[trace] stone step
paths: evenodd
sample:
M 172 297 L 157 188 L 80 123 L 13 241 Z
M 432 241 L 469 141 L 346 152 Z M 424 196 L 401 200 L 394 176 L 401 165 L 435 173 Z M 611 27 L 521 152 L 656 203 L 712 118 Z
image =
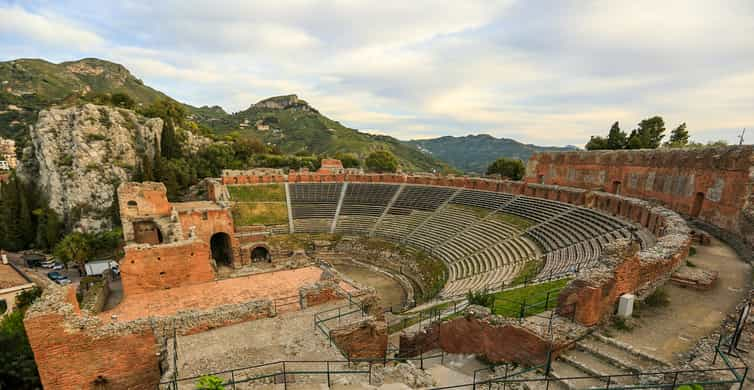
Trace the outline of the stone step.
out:
M 601 357 L 606 360 L 610 360 L 612 365 L 621 368 L 635 371 L 643 371 L 654 370 L 660 368 L 666 368 L 671 365 L 657 358 L 614 339 L 606 337 L 596 332 L 590 337 L 584 339 L 577 343 L 578 347 Z
M 620 375 L 633 374 L 633 372 L 623 368 L 616 367 L 608 360 L 602 360 L 599 356 L 576 349 L 570 350 L 559 358 L 570 364 L 591 375 L 598 376 Z M 611 378 L 611 383 L 625 385 L 637 383 L 635 377 L 626 376 L 622 377 Z
M 590 374 L 583 371 L 577 367 L 570 364 L 562 360 L 556 360 L 552 362 L 550 372 L 551 376 L 560 380 L 560 383 L 570 390 L 585 389 L 592 387 L 604 387 L 604 382 L 594 378 L 572 379 L 563 379 L 566 378 L 574 378 L 591 376 Z

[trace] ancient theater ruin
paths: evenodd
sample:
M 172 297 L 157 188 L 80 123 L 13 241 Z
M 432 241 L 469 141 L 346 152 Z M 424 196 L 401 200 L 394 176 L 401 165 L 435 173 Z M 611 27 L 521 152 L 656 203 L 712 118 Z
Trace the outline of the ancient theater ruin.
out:
M 123 183 L 117 193 L 126 246 L 120 264 L 123 292 L 122 301 L 101 311 L 80 308 L 72 288 L 51 287 L 28 312 L 25 323 L 45 388 L 133 388 L 192 389 L 205 374 L 217 377 L 229 388 L 366 388 L 392 384 L 416 388 L 456 385 L 460 388 L 601 389 L 636 386 L 668 388 L 700 382 L 745 389 L 748 360 L 735 350 L 752 343 L 752 329 L 736 331 L 732 325 L 742 304 L 749 301 L 751 236 L 752 149 L 748 146 L 709 150 L 546 153 L 532 157 L 524 181 L 424 174 L 371 174 L 343 168 L 338 160 L 326 160 L 318 172 L 270 169 L 226 170 L 219 179 L 204 180 L 206 200 L 170 203 L 161 183 Z

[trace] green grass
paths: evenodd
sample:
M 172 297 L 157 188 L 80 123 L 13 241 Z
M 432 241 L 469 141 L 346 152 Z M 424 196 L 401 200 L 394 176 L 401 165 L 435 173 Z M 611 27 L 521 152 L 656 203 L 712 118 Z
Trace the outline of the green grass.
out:
M 284 224 L 288 222 L 288 214 L 286 204 L 281 202 L 277 203 L 236 203 L 232 208 L 232 212 L 235 224 L 239 226 L 245 226 L 261 224 L 264 225 L 273 225 Z
M 520 217 L 515 215 L 504 213 L 496 213 L 493 217 L 499 220 L 508 224 L 512 225 L 521 230 L 525 230 L 535 225 L 536 223 L 528 219 Z
M 526 316 L 537 314 L 556 307 L 559 293 L 570 281 L 570 279 L 563 279 L 555 281 L 523 287 L 511 290 L 500 292 L 495 294 L 495 303 L 492 313 L 507 317 L 519 317 L 522 302 L 526 302 L 527 306 Z M 549 291 L 556 291 L 551 294 L 546 308 L 544 304 Z M 541 302 L 541 305 L 534 305 Z
M 263 184 L 265 185 L 227 186 L 232 200 L 239 202 L 286 202 L 285 190 L 282 184 Z
M 448 206 L 449 208 L 453 208 L 474 214 L 476 216 L 481 219 L 487 216 L 491 211 L 491 210 L 486 209 L 478 207 L 462 205 L 453 204 Z
M 528 280 L 530 280 L 536 277 L 544 265 L 544 262 L 540 260 L 533 260 L 525 263 L 524 267 L 516 276 L 511 282 L 511 285 L 516 285 L 525 283 Z

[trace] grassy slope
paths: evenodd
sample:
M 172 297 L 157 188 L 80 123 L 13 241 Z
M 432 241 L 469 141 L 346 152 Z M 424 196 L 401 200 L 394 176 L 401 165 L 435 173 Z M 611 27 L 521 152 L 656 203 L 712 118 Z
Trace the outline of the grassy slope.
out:
M 518 317 L 520 313 L 522 303 L 527 303 L 527 308 L 526 315 L 534 315 L 557 306 L 559 292 L 570 282 L 570 278 L 555 281 L 523 287 L 494 294 L 495 296 L 494 313 L 500 315 L 508 317 Z M 545 302 L 548 292 L 551 292 L 549 300 L 545 308 Z
M 258 224 L 271 225 L 284 224 L 288 222 L 288 218 L 287 207 L 285 201 L 285 192 L 282 184 L 267 184 L 269 185 L 230 186 L 228 187 L 231 199 L 235 201 L 232 211 L 235 224 L 239 226 L 246 226 Z

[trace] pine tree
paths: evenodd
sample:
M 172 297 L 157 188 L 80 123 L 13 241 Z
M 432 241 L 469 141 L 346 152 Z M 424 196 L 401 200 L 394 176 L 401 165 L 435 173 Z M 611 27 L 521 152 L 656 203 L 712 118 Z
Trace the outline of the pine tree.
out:
M 19 208 L 18 219 L 20 234 L 22 242 L 21 245 L 27 248 L 29 244 L 34 242 L 36 230 L 32 218 L 32 211 L 30 205 L 30 201 L 27 196 L 27 193 L 22 183 L 18 180 L 16 180 L 17 186 L 17 191 L 19 195 Z
M 607 148 L 612 150 L 625 149 L 628 144 L 628 139 L 626 133 L 622 131 L 619 126 L 619 122 L 616 121 L 612 126 L 609 132 L 607 140 Z
M 167 119 L 162 133 L 160 147 L 161 152 L 162 156 L 168 159 L 179 158 L 180 150 L 176 136 L 175 128 L 172 119 Z
M 665 143 L 664 147 L 686 147 L 689 143 L 689 134 L 686 128 L 686 123 L 684 122 L 672 131 L 668 142 Z
M 641 121 L 638 128 L 632 131 L 628 141 L 628 148 L 633 149 L 654 149 L 660 146 L 662 138 L 664 137 L 665 127 L 663 118 L 659 116 L 655 116 Z

